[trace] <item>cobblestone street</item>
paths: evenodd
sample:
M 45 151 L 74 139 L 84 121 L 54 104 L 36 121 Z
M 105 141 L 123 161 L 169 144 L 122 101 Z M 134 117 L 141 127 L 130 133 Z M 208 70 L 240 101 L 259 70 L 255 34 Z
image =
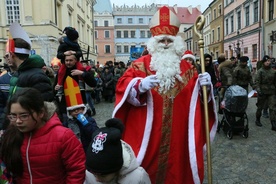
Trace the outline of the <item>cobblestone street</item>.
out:
M 262 127 L 257 127 L 254 122 L 255 122 L 256 98 L 250 98 L 247 112 L 249 123 L 249 134 L 248 138 L 243 138 L 242 135 L 234 135 L 231 140 L 228 139 L 222 130 L 216 136 L 215 140 L 212 145 L 212 175 L 214 184 L 276 184 L 276 149 L 275 145 L 276 141 L 276 132 L 271 130 L 271 125 L 269 119 L 265 118 L 260 118 L 263 125 Z M 94 117 L 99 125 L 99 126 L 103 126 L 104 122 L 109 118 L 111 118 L 114 105 L 113 103 L 102 102 L 95 105 L 97 113 L 98 114 Z M 207 170 L 205 169 L 206 173 L 204 183 L 208 184 L 207 175 Z M 221 120 L 221 116 L 219 116 L 219 120 Z

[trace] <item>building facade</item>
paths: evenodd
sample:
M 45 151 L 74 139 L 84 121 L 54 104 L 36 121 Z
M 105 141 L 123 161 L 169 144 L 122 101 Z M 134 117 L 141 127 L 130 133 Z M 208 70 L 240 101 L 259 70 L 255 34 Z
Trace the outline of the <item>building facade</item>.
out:
M 79 33 L 79 43 L 86 59 L 96 60 L 96 54 L 94 44 L 93 7 L 97 0 L 66 0 L 44 1 L 14 0 L 4 1 L 6 0 L 0 0 L 1 5 L 0 8 L 0 58 L 4 56 L 8 33 L 9 29 L 9 25 L 16 21 L 20 23 L 23 28 L 28 34 L 32 42 L 32 53 L 40 54 L 44 59 L 48 66 L 52 58 L 56 56 L 59 44 L 58 39 L 63 35 L 62 32 L 65 27 L 70 26 L 76 28 Z
M 209 5 L 210 9 L 211 20 L 210 25 L 210 32 L 211 32 L 210 36 L 209 51 L 210 53 L 213 57 L 213 59 L 217 59 L 220 54 L 224 53 L 224 49 L 223 45 L 224 41 L 224 36 L 223 32 L 224 28 L 223 19 L 224 15 L 223 0 L 215 0 Z
M 212 38 L 211 33 L 211 26 L 210 26 L 212 18 L 211 13 L 211 8 L 209 7 L 208 6 L 204 12 L 203 11 L 203 15 L 205 18 L 205 23 L 203 28 L 203 32 L 204 48 L 204 53 L 208 53 L 209 54 L 211 53 L 209 49 L 209 45 L 210 45 L 212 41 L 211 38 Z
M 135 5 L 131 6 L 122 5 L 124 6 L 117 6 L 113 5 L 114 24 L 115 30 L 114 29 L 115 35 L 115 61 L 122 61 L 126 63 L 140 56 L 136 55 L 135 51 L 142 51 L 151 35 L 149 27 L 149 23 L 152 17 L 157 10 L 157 4 L 150 4 L 152 5 L 139 6 Z
M 276 58 L 276 13 L 275 15 L 276 4 L 275 0 L 269 0 L 267 1 L 263 1 L 264 3 L 261 9 L 263 9 L 263 24 L 261 25 L 263 32 L 262 36 L 263 38 L 263 48 L 261 51 L 261 60 L 264 55 L 270 55 L 268 56 Z
M 225 55 L 229 58 L 233 56 L 238 58 L 243 55 L 248 56 L 252 62 L 253 67 L 256 67 L 256 61 L 260 59 L 261 41 L 262 36 L 261 22 L 261 0 L 247 0 L 235 1 L 233 0 L 229 1 L 223 0 L 228 3 L 223 4 L 225 8 L 224 11 L 224 34 L 225 38 L 224 43 Z
M 97 1 L 97 3 L 94 7 L 95 12 L 94 15 L 95 36 L 95 46 L 98 56 L 97 55 L 97 60 L 99 63 L 104 65 L 107 61 L 115 61 L 114 32 L 114 20 L 112 12 L 112 7 L 110 1 L 111 0 L 99 0 L 101 1 Z

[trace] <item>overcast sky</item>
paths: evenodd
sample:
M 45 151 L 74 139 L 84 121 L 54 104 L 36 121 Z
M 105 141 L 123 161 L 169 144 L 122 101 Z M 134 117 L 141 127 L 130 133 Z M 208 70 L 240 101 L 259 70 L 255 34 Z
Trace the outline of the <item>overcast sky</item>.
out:
M 123 5 L 125 4 L 130 6 L 136 4 L 140 6 L 145 5 L 145 4 L 149 5 L 153 3 L 158 4 L 168 4 L 171 6 L 175 5 L 176 4 L 181 7 L 187 7 L 191 5 L 194 7 L 198 6 L 196 5 L 201 5 L 201 12 L 203 12 L 208 6 L 212 1 L 213 0 L 139 0 L 135 1 L 131 0 L 110 0 L 110 1 L 113 7 L 113 4 L 118 5 Z

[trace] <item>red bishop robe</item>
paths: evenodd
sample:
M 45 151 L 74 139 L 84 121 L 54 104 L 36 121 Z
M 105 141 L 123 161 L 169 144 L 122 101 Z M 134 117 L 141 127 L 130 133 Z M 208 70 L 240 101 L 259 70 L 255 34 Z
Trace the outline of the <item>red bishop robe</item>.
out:
M 125 130 L 122 139 L 131 145 L 137 157 L 138 162 L 145 168 L 149 175 L 152 183 L 161 184 L 183 184 L 202 183 L 204 176 L 204 155 L 206 138 L 205 133 L 204 109 L 200 94 L 200 86 L 197 79 L 198 75 L 195 69 L 192 65 L 183 60 L 180 65 L 182 71 L 181 75 L 183 83 L 177 81 L 173 89 L 164 94 L 160 94 L 157 87 L 137 97 L 141 103 L 140 107 L 129 104 L 127 98 L 133 86 L 149 75 L 155 74 L 149 67 L 151 56 L 147 55 L 140 58 L 133 63 L 132 68 L 128 69 L 118 81 L 116 89 L 116 102 L 113 117 L 120 118 L 125 125 Z M 208 104 L 210 137 L 212 141 L 216 132 L 217 119 L 214 99 L 212 94 L 212 97 Z

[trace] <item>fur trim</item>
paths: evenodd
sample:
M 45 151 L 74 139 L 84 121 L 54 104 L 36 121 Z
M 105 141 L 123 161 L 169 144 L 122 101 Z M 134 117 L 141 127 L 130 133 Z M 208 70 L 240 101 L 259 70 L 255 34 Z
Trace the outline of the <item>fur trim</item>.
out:
M 81 105 L 70 106 L 72 107 L 67 107 L 67 115 L 71 120 L 73 118 L 69 113 L 70 110 L 73 110 L 80 107 L 84 107 L 83 115 L 84 114 L 85 114 L 87 110 L 87 107 L 83 104 L 79 104 Z
M 221 68 L 224 67 L 231 67 L 232 63 L 232 61 L 231 60 L 227 60 L 219 64 L 218 69 L 219 72 L 221 72 Z
M 195 61 L 196 61 L 196 59 L 194 55 L 189 54 L 185 54 L 182 58 L 182 59 L 191 58 Z
M 57 108 L 54 102 L 46 102 L 45 100 L 44 105 L 47 113 L 46 114 L 46 119 L 47 121 L 53 116 L 57 109 Z

